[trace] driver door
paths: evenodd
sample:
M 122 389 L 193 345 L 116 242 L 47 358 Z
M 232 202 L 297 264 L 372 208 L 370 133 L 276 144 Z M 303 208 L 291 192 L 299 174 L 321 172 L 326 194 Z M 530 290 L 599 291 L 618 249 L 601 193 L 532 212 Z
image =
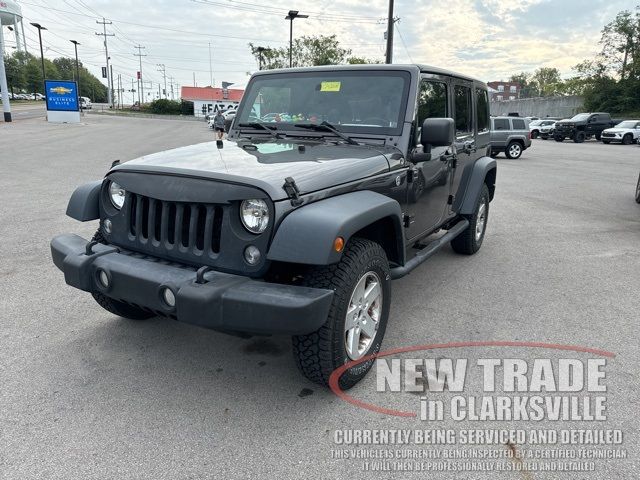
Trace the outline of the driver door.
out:
M 431 152 L 431 159 L 426 161 L 417 161 L 411 165 L 413 180 L 408 186 L 407 211 L 411 222 L 406 232 L 407 239 L 410 241 L 421 237 L 437 228 L 443 220 L 447 212 L 447 203 L 451 188 L 451 181 L 452 167 L 449 157 L 441 159 L 448 147 L 435 147 Z M 419 150 L 423 147 L 419 143 L 421 126 L 426 118 L 448 118 L 452 116 L 450 110 L 450 79 L 444 76 L 434 75 L 422 75 L 419 89 L 416 122 L 416 134 L 413 139 L 414 148 Z

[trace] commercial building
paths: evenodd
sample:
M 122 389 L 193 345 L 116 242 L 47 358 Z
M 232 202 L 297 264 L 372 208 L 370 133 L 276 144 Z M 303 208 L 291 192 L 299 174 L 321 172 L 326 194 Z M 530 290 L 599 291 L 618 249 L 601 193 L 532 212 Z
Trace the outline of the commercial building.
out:
M 181 86 L 181 99 L 185 101 L 192 101 L 194 104 L 194 115 L 197 117 L 203 117 L 208 114 L 217 112 L 219 110 L 226 110 L 233 106 L 238 105 L 244 93 L 244 89 L 205 87 L 199 87 Z

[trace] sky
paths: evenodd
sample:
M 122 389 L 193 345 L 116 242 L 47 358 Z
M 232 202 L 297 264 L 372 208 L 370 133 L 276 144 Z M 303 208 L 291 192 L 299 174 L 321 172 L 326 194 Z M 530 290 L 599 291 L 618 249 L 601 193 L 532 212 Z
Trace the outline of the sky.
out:
M 388 0 L 334 0 L 327 2 L 288 0 L 156 0 L 152 2 L 128 0 L 18 0 L 23 10 L 28 50 L 39 56 L 37 30 L 28 23 L 37 22 L 47 28 L 43 33 L 45 57 L 74 56 L 71 38 L 80 42 L 79 55 L 84 65 L 98 77 L 105 62 L 103 38 L 94 34 L 103 30 L 95 21 L 102 16 L 113 23 L 107 26 L 109 50 L 115 77 L 120 73 L 125 88 L 130 88 L 139 66 L 136 45 L 143 46 L 142 68 L 144 80 L 153 82 L 155 91 L 164 80 L 158 64 L 164 64 L 169 84 L 172 76 L 176 85 L 194 85 L 203 86 L 211 84 L 209 47 L 211 52 L 214 85 L 219 87 L 222 81 L 244 83 L 258 67 L 248 48 L 248 42 L 267 47 L 286 47 L 289 39 L 289 22 L 284 19 L 288 10 L 298 10 L 310 18 L 294 21 L 294 35 L 336 35 L 342 46 L 352 50 L 352 55 L 384 61 L 386 23 Z M 423 63 L 451 69 L 488 81 L 507 80 L 512 73 L 531 72 L 540 67 L 557 67 L 564 76 L 570 76 L 573 66 L 597 52 L 601 29 L 621 10 L 634 8 L 629 0 L 448 0 L 396 0 L 394 16 L 399 17 L 395 30 L 394 63 Z M 4 32 L 9 52 L 15 43 L 6 27 Z

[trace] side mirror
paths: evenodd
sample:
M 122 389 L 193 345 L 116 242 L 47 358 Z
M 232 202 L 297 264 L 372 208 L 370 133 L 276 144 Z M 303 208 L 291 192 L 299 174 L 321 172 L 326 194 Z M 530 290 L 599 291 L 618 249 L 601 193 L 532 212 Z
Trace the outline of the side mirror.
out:
M 437 147 L 450 146 L 454 143 L 455 133 L 455 124 L 453 119 L 449 118 L 429 118 L 424 121 L 422 126 L 420 142 L 423 146 L 425 152 L 430 152 L 432 147 Z

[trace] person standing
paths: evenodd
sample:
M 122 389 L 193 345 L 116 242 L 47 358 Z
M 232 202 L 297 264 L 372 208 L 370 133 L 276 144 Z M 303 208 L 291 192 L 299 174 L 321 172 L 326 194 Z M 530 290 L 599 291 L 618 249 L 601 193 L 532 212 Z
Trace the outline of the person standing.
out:
M 222 139 L 223 137 L 224 132 L 225 128 L 225 120 L 220 110 L 218 110 L 214 118 L 214 131 L 216 132 L 217 138 L 218 139 Z

